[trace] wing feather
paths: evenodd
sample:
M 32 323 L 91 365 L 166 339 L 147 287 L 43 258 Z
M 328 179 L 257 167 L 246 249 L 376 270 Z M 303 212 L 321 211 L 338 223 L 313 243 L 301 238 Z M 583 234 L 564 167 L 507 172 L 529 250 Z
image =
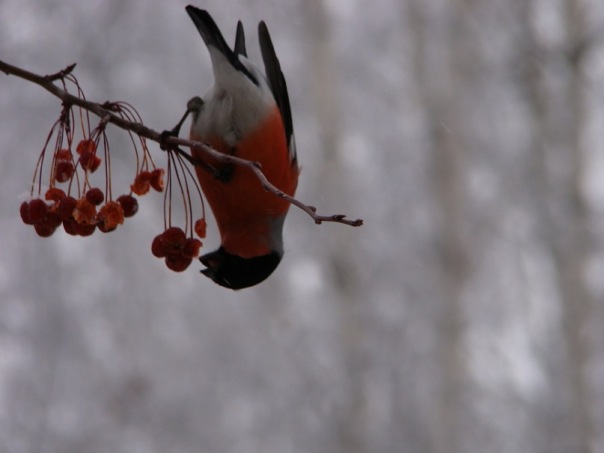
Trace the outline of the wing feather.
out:
M 258 28 L 259 38 L 259 43 L 264 64 L 267 80 L 281 114 L 284 125 L 286 136 L 290 154 L 290 161 L 293 163 L 297 162 L 297 157 L 295 147 L 293 124 L 290 103 L 285 79 L 281 69 L 279 61 L 276 55 L 268 29 L 264 21 L 260 21 Z

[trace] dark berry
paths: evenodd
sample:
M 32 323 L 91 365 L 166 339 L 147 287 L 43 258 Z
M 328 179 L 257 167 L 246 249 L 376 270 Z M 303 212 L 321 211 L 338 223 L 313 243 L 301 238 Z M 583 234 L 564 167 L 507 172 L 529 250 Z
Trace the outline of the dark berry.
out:
M 124 217 L 132 217 L 137 213 L 138 209 L 138 202 L 136 198 L 130 195 L 122 195 L 117 198 L 117 202 L 121 204 L 124 213 Z
M 103 203 L 105 197 L 102 191 L 98 188 L 92 188 L 87 191 L 85 196 L 86 200 L 87 200 L 94 205 L 97 206 Z
M 26 201 L 25 201 L 21 204 L 20 209 L 20 215 L 23 222 L 28 225 L 32 225 L 35 223 L 31 220 L 30 209 L 30 203 Z
M 68 220 L 73 219 L 73 213 L 76 207 L 77 200 L 73 197 L 67 196 L 60 201 L 59 206 L 57 211 L 60 218 L 64 221 Z
M 32 199 L 29 204 L 29 213 L 31 222 L 35 224 L 42 223 L 46 217 L 48 210 L 48 205 L 41 199 Z
M 154 238 L 152 242 L 151 249 L 153 255 L 158 258 L 162 258 L 166 257 L 167 254 L 165 246 L 163 240 L 163 234 L 160 234 Z
M 36 233 L 41 237 L 48 237 L 52 235 L 56 229 L 56 227 L 49 225 L 45 222 L 41 222 L 43 223 L 36 223 L 34 226 Z
M 60 160 L 55 163 L 55 180 L 60 183 L 63 183 L 70 180 L 74 173 L 74 166 L 71 161 L 66 161 Z
M 190 264 L 192 263 L 192 259 L 186 257 L 182 255 L 168 255 L 165 259 L 166 266 L 171 270 L 177 272 L 181 272 L 187 269 Z

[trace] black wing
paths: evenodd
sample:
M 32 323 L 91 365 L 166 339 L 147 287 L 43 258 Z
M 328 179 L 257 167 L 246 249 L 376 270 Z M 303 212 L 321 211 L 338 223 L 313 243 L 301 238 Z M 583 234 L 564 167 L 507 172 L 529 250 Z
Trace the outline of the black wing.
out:
M 285 129 L 286 138 L 290 153 L 290 159 L 294 164 L 297 160 L 295 148 L 292 116 L 286 82 L 273 46 L 268 29 L 264 21 L 260 21 L 258 28 L 259 38 L 259 43 L 265 68 L 267 80 L 281 114 Z
M 256 79 L 239 60 L 236 54 L 227 44 L 222 34 L 214 21 L 208 12 L 195 7 L 189 4 L 186 8 L 186 10 L 197 28 L 207 47 L 212 46 L 222 53 L 236 70 L 246 75 L 254 84 L 259 85 Z

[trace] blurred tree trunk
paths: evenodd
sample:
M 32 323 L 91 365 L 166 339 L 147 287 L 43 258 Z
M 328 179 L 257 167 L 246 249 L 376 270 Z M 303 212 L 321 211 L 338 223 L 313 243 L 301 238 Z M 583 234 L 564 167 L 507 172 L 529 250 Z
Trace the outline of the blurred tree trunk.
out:
M 582 142 L 582 138 L 587 116 L 584 86 L 583 62 L 587 44 L 585 26 L 586 5 L 576 0 L 565 0 L 563 9 L 559 11 L 564 29 L 564 38 L 558 46 L 541 42 L 534 22 L 540 18 L 527 15 L 529 22 L 529 43 L 531 67 L 529 71 L 529 97 L 536 127 L 535 166 L 540 187 L 536 203 L 544 236 L 550 249 L 558 276 L 558 289 L 562 302 L 562 333 L 567 351 L 559 351 L 566 359 L 566 377 L 553 379 L 554 385 L 569 387 L 554 389 L 555 394 L 562 399 L 569 395 L 564 420 L 556 420 L 549 429 L 558 432 L 567 431 L 571 437 L 569 443 L 574 451 L 586 453 L 595 451 L 595 431 L 591 393 L 588 373 L 591 360 L 588 321 L 593 311 L 594 302 L 586 281 L 589 253 L 593 243 L 589 226 L 589 211 L 582 187 L 586 162 Z
M 428 18 L 422 1 L 414 0 L 410 5 L 411 22 L 414 26 L 415 48 L 414 66 L 419 87 L 419 100 L 425 111 L 432 154 L 432 185 L 440 215 L 440 228 L 438 241 L 440 260 L 441 314 L 438 322 L 441 375 L 440 405 L 432 434 L 435 446 L 434 451 L 442 453 L 454 453 L 462 451 L 460 439 L 464 400 L 463 391 L 466 375 L 463 351 L 464 320 L 463 307 L 463 290 L 469 272 L 467 251 L 463 236 L 465 221 L 463 212 L 466 201 L 463 184 L 464 172 L 464 152 L 461 117 L 461 98 L 464 94 L 460 81 L 462 70 L 459 65 L 466 60 L 463 54 L 466 50 L 456 34 L 460 15 L 456 8 L 442 4 Z
M 354 244 L 356 232 L 350 228 L 342 228 L 335 234 L 325 254 L 329 260 L 328 271 L 332 280 L 331 286 L 335 292 L 340 320 L 339 333 L 343 358 L 343 383 L 345 399 L 336 414 L 335 426 L 337 447 L 341 452 L 352 453 L 368 452 L 365 377 L 367 365 L 363 346 L 364 338 L 365 320 L 361 312 L 364 296 L 352 254 L 358 247 Z M 330 205 L 337 206 L 341 209 L 346 205 L 346 185 L 350 182 L 343 172 L 341 156 L 341 141 L 340 102 L 336 77 L 338 73 L 335 63 L 335 57 L 331 43 L 331 28 L 330 19 L 323 0 L 310 0 L 307 4 L 313 30 L 311 37 L 313 80 L 312 87 L 320 138 L 320 155 L 324 156 L 315 184 L 318 193 L 324 194 Z
M 586 199 L 583 192 L 585 161 L 582 142 L 583 131 L 586 123 L 586 112 L 583 71 L 583 65 L 586 48 L 585 10 L 583 2 L 575 0 L 565 0 L 565 6 L 569 79 L 568 83 L 567 96 L 571 117 L 568 123 L 568 147 L 570 155 L 570 178 L 568 182 L 568 198 L 569 224 L 561 234 L 562 243 L 556 254 L 560 265 L 562 291 L 564 298 L 566 314 L 565 333 L 569 351 L 572 392 L 572 410 L 577 426 L 577 436 L 579 440 L 579 452 L 594 452 L 594 430 L 592 414 L 592 403 L 588 373 L 591 358 L 587 325 L 587 321 L 591 315 L 593 303 L 586 279 L 588 262 L 588 255 L 593 243 L 589 226 L 589 213 Z

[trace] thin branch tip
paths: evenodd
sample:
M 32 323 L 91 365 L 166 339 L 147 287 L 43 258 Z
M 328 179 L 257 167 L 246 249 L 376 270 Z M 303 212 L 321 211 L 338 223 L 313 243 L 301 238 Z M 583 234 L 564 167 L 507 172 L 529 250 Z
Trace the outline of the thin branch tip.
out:
M 43 78 L 48 81 L 52 82 L 56 80 L 63 79 L 73 71 L 77 64 L 78 63 L 72 63 L 62 70 L 56 73 L 44 76 Z

